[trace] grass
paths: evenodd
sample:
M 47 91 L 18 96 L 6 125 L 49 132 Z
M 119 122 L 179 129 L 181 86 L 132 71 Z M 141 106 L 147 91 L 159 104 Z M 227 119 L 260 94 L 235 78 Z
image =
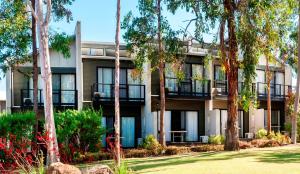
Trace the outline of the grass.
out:
M 284 174 L 282 173 L 291 174 L 300 174 L 300 145 L 296 146 L 287 146 L 275 148 L 253 149 L 242 150 L 238 152 L 217 152 L 195 153 L 174 156 L 127 159 L 126 161 L 129 166 L 135 173 L 150 174 L 185 174 L 183 173 L 196 174 Z M 109 164 L 110 160 L 103 163 Z

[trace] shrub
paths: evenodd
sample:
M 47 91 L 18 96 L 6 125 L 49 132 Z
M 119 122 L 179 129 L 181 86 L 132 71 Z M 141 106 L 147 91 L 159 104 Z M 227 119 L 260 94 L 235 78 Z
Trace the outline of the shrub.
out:
M 92 109 L 85 109 L 80 111 L 74 110 L 68 110 L 61 112 L 55 113 L 55 118 L 56 130 L 60 153 L 62 161 L 66 162 L 70 162 L 79 156 L 79 154 L 84 154 L 87 152 L 98 152 L 101 147 L 101 137 L 105 132 L 104 127 L 103 129 L 101 125 L 102 111 L 96 111 Z
M 190 152 L 190 148 L 188 147 L 183 147 L 185 146 L 181 147 L 171 146 L 167 146 L 165 149 L 165 154 L 168 155 L 174 155 L 186 153 Z
M 222 145 L 214 145 L 207 144 L 203 145 L 199 145 L 191 147 L 190 150 L 193 152 L 201 152 L 216 151 L 222 151 L 224 150 L 224 146 Z
M 210 136 L 208 140 L 209 143 L 211 144 L 220 145 L 225 143 L 225 137 L 222 135 L 213 135 L 215 136 Z
M 259 129 L 256 133 L 255 136 L 257 139 L 261 139 L 265 137 L 266 137 L 267 133 L 267 130 L 263 129 Z
M 249 142 L 243 141 L 239 141 L 239 148 L 241 149 L 245 149 L 253 147 L 251 143 Z
M 55 114 L 56 131 L 57 133 L 58 143 L 62 144 L 63 147 L 72 148 L 69 146 L 74 146 L 74 148 L 78 148 L 82 152 L 95 152 L 99 150 L 101 146 L 101 137 L 105 132 L 104 127 L 103 129 L 101 125 L 102 111 L 96 111 L 92 109 L 85 109 L 80 111 L 74 110 L 67 110 L 63 112 L 59 112 Z
M 126 158 L 135 158 L 148 157 L 154 155 L 158 155 L 151 150 L 143 149 L 130 149 L 128 150 L 124 150 L 125 159 Z
M 17 140 L 26 138 L 30 140 L 33 138 L 33 133 L 32 135 L 33 130 L 33 126 L 35 123 L 35 116 L 33 112 L 24 112 L 26 113 L 21 113 L 5 114 L 7 113 L 0 114 L 0 138 L 8 138 L 9 135 L 11 135 L 15 136 Z
M 153 151 L 156 154 L 160 154 L 162 149 L 161 145 L 159 143 L 156 138 L 152 135 L 147 135 L 149 136 L 145 136 L 147 137 L 143 139 L 143 141 L 141 145 L 142 148 Z

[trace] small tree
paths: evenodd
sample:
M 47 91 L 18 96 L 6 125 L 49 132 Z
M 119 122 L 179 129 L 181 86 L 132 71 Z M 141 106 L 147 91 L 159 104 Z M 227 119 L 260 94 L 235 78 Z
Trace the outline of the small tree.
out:
M 144 63 L 148 61 L 153 67 L 158 69 L 159 73 L 160 89 L 160 126 L 159 140 L 160 144 L 164 146 L 166 145 L 164 125 L 165 101 L 165 87 L 164 83 L 165 79 L 164 77 L 165 65 L 166 62 L 172 62 L 178 58 L 178 53 L 180 53 L 180 49 L 182 48 L 181 43 L 177 37 L 178 32 L 172 30 L 169 25 L 168 22 L 161 12 L 162 10 L 161 0 L 140 0 L 138 6 L 139 13 L 139 17 L 133 17 L 132 12 L 130 12 L 126 15 L 125 19 L 122 24 L 122 28 L 126 30 L 124 38 L 127 43 L 128 50 L 132 53 L 135 53 L 135 64 L 137 68 L 142 71 Z

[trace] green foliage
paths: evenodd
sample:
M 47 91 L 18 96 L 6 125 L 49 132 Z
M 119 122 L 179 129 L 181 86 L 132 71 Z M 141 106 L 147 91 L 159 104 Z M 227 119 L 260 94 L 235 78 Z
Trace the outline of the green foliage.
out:
M 63 19 L 64 18 L 66 18 L 67 22 L 69 22 L 73 20 L 72 14 L 71 10 L 67 8 L 68 6 L 72 5 L 75 0 L 52 0 L 52 12 L 54 15 L 54 17 L 55 21 L 59 21 Z
M 267 133 L 267 130 L 263 129 L 259 129 L 256 133 L 255 136 L 257 139 L 261 139 L 265 137 L 266 137 Z
M 119 167 L 116 166 L 114 172 L 116 174 L 128 174 L 132 173 L 128 166 L 126 162 L 123 161 Z
M 58 142 L 64 144 L 67 148 L 69 144 L 72 144 L 79 148 L 84 152 L 88 151 L 93 152 L 98 151 L 101 146 L 101 137 L 105 132 L 104 128 L 101 125 L 102 111 L 96 111 L 92 109 L 85 109 L 80 111 L 74 110 L 67 110 L 63 112 L 59 112 L 55 114 L 55 120 Z
M 147 135 L 146 138 L 143 139 L 143 144 L 142 142 L 141 147 L 145 149 L 150 150 L 155 154 L 160 154 L 162 150 L 162 147 L 154 136 L 155 135 Z
M 221 135 L 212 135 L 214 136 L 209 136 L 208 142 L 211 144 L 220 145 L 220 144 L 224 144 L 225 142 L 225 136 Z
M 28 55 L 31 42 L 30 25 L 28 18 L 25 3 L 21 0 L 13 0 L 15 1 L 8 0 L 0 1 L 0 60 L 0 65 L 2 70 L 6 71 L 8 67 L 9 67 L 17 63 L 22 62 L 28 60 L 29 56 Z
M 52 48 L 56 51 L 60 53 L 62 53 L 65 58 L 69 58 L 71 57 L 70 48 L 71 43 L 74 41 L 74 36 L 70 36 L 63 32 L 64 33 L 56 33 L 50 36 L 49 40 L 51 48 Z
M 133 12 L 130 12 L 125 16 L 121 26 L 121 28 L 125 30 L 125 34 L 122 36 L 127 44 L 127 48 L 130 52 L 134 54 L 135 58 L 134 64 L 139 70 L 143 71 L 143 65 L 146 61 L 150 61 L 151 65 L 155 68 L 157 68 L 160 60 L 164 62 L 173 62 L 178 59 L 178 54 L 180 54 L 182 50 L 182 45 L 181 41 L 177 37 L 180 32 L 172 30 L 166 18 L 162 17 L 161 25 L 157 21 L 157 9 L 155 0 L 139 0 L 138 7 L 139 13 L 138 17 L 133 16 Z M 157 37 L 158 33 L 161 33 L 163 45 L 163 53 L 158 54 Z M 161 29 L 162 30 L 158 31 L 158 25 L 160 25 Z
M 32 112 L 26 112 L 24 113 L 18 113 L 8 114 L 4 113 L 0 115 L 0 137 L 3 138 L 7 138 L 9 134 L 12 135 L 16 136 L 17 141 L 18 140 L 22 138 L 26 138 L 30 140 L 33 138 L 33 126 L 35 123 L 35 114 Z

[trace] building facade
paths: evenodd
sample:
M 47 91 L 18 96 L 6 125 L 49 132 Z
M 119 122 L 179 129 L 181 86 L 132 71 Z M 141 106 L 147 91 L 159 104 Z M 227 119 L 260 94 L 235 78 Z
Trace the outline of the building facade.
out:
M 166 64 L 165 81 L 166 95 L 165 129 L 167 142 L 183 141 L 188 142 L 196 142 L 201 141 L 201 136 L 225 134 L 227 115 L 227 91 L 228 87 L 226 76 L 217 57 L 212 60 L 206 60 L 207 50 L 196 44 L 191 44 L 184 56 L 183 70 L 185 75 L 184 79 L 178 80 L 174 72 L 172 64 Z M 50 50 L 53 90 L 53 105 L 58 109 L 74 108 L 79 110 L 85 107 L 92 107 L 103 110 L 102 124 L 108 129 L 107 136 L 113 133 L 114 117 L 114 87 L 115 47 L 114 43 L 96 42 L 89 42 L 81 41 L 81 28 L 79 21 L 74 31 L 75 39 L 70 47 L 71 53 L 71 58 L 65 58 L 57 52 Z M 157 139 L 159 135 L 159 110 L 160 106 L 159 77 L 157 71 L 152 71 L 150 63 L 145 63 L 142 75 L 136 72 L 133 62 L 134 58 L 127 52 L 125 43 L 120 45 L 120 105 L 121 127 L 121 141 L 123 147 L 136 147 L 141 139 L 149 134 L 153 134 Z M 7 100 L 6 108 L 9 113 L 32 108 L 33 99 L 32 63 L 25 63 L 7 72 L 6 94 Z M 255 133 L 258 129 L 266 127 L 266 96 L 265 59 L 261 57 L 257 70 L 257 76 L 253 89 L 257 93 L 259 106 L 246 112 L 239 108 L 239 117 L 238 121 L 240 138 L 245 138 L 247 133 Z M 273 78 L 271 85 L 272 111 L 272 130 L 282 130 L 285 122 L 285 104 L 286 96 L 291 88 L 292 81 L 291 69 L 284 64 L 274 63 L 271 67 Z M 41 91 L 41 80 L 39 80 L 39 106 L 43 108 L 43 97 Z M 239 93 L 242 88 L 243 82 L 242 73 L 239 73 Z

